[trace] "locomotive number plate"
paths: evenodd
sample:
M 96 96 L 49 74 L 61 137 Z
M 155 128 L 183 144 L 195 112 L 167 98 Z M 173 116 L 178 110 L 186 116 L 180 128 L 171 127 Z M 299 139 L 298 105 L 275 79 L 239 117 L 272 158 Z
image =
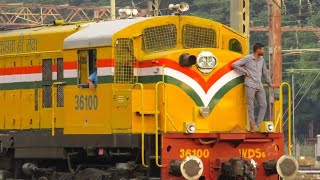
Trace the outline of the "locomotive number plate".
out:
M 189 156 L 193 155 L 198 157 L 199 158 L 208 158 L 210 154 L 210 153 L 208 149 L 180 149 L 180 158 L 183 159 Z
M 75 101 L 75 110 L 97 110 L 98 108 L 98 98 L 95 94 L 94 96 L 90 95 L 77 95 L 74 97 Z

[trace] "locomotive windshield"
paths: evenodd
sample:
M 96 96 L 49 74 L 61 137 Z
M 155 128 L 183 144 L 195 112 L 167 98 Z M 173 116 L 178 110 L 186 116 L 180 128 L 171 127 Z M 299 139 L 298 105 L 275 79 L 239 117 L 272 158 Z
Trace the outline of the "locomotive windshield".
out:
M 186 48 L 215 48 L 216 46 L 216 32 L 212 29 L 195 26 L 187 24 L 183 26 L 183 46 Z
M 175 48 L 177 44 L 177 30 L 175 25 L 173 24 L 169 24 L 167 25 L 163 25 L 144 29 L 143 34 L 143 44 L 145 51 L 150 52 L 165 50 Z

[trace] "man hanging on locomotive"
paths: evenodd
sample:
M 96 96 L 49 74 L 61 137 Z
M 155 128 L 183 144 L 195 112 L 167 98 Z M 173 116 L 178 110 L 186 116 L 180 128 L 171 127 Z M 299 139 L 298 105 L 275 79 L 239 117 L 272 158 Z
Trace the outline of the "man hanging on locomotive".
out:
M 233 63 L 232 67 L 240 71 L 245 74 L 245 90 L 247 101 L 247 105 L 251 131 L 258 131 L 258 126 L 264 119 L 267 108 L 267 105 L 265 93 L 263 86 L 261 82 L 261 76 L 263 76 L 266 82 L 270 87 L 275 88 L 276 86 L 271 82 L 268 71 L 266 67 L 265 61 L 263 57 L 264 51 L 264 45 L 260 43 L 256 43 L 253 47 L 253 53 L 248 55 L 245 57 Z M 254 114 L 254 102 L 256 96 L 259 106 L 259 112 L 258 116 L 257 121 L 255 121 Z

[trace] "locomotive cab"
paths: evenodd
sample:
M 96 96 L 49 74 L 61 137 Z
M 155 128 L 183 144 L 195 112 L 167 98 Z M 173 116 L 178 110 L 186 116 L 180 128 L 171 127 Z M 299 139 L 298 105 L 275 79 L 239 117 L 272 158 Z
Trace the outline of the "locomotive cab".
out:
M 200 18 L 179 16 L 148 18 L 143 20 L 139 18 L 135 19 L 120 20 L 114 25 L 114 22 L 109 22 L 90 24 L 83 30 L 68 37 L 65 41 L 65 56 L 69 59 L 78 59 L 77 72 L 78 87 L 74 86 L 67 92 L 76 95 L 73 100 L 68 100 L 70 109 L 66 115 L 68 120 L 82 113 L 81 117 L 88 116 L 80 122 L 69 122 L 65 128 L 65 133 L 69 132 L 69 128 L 75 131 L 76 126 L 84 130 L 88 126 L 89 119 L 93 119 L 92 123 L 99 122 L 97 127 L 105 126 L 104 131 L 95 131 L 95 133 L 109 133 L 118 131 L 127 132 L 140 132 L 140 127 L 135 127 L 135 124 L 139 124 L 140 119 L 139 112 L 142 105 L 148 113 L 147 120 L 153 117 L 155 113 L 159 113 L 160 122 L 164 120 L 164 107 L 163 103 L 158 102 L 158 110 L 154 109 L 156 96 L 160 99 L 167 99 L 167 106 L 173 107 L 167 113 L 172 115 L 176 123 L 164 128 L 164 123 L 160 123 L 160 130 L 184 132 L 187 125 L 198 119 L 206 118 L 207 120 L 197 123 L 197 132 L 229 131 L 234 128 L 245 129 L 244 96 L 239 96 L 226 101 L 221 107 L 213 108 L 221 97 L 226 93 L 229 86 L 235 86 L 241 83 L 241 75 L 231 71 L 230 63 L 241 57 L 246 50 L 245 39 L 230 29 L 220 24 L 205 20 L 198 22 Z M 88 77 L 92 63 L 96 63 L 98 68 L 98 87 L 94 92 L 82 87 Z M 94 107 L 96 101 L 90 100 L 98 97 L 104 97 L 108 99 L 98 99 L 101 110 L 98 106 L 94 111 L 102 112 L 106 109 L 112 109 L 112 113 L 104 116 L 88 118 Z M 158 88 L 162 93 L 155 94 L 155 84 L 161 81 L 167 83 L 166 97 L 162 97 L 164 93 L 163 86 Z M 226 106 L 230 106 L 229 110 L 237 111 L 236 106 L 240 107 L 239 115 L 222 113 L 227 110 Z M 105 34 L 94 34 L 95 29 L 105 29 Z M 180 106 L 175 99 L 180 99 L 186 102 L 185 106 Z M 94 37 L 86 44 L 85 39 L 89 34 Z M 144 90 L 140 91 L 136 83 L 144 84 Z M 145 127 L 153 127 L 152 120 L 148 120 Z M 141 103 L 141 96 L 146 96 L 149 100 Z M 225 119 L 230 119 L 225 126 L 217 125 L 225 121 Z M 154 128 L 147 128 L 145 132 L 154 132 Z M 90 94 L 82 95 L 75 92 L 85 92 Z M 242 87 L 238 86 L 236 94 L 240 92 Z M 217 119 L 215 123 L 208 119 Z M 226 76 L 222 80 L 218 81 L 222 76 Z M 216 91 L 224 86 L 224 90 Z M 121 118 L 123 123 L 117 124 Z M 112 91 L 112 97 L 110 97 L 109 91 Z M 110 30 L 111 24 L 115 27 Z M 108 118 L 115 119 L 109 122 Z M 231 104 L 230 101 L 237 101 Z M 211 86 L 216 83 L 215 87 Z

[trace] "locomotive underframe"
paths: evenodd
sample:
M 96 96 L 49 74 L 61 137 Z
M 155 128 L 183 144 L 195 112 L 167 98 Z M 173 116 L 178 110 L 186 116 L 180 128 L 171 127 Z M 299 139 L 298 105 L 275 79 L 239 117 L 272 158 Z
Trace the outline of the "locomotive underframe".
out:
M 94 135 L 63 135 L 62 130 L 56 129 L 55 137 L 51 135 L 51 130 L 37 130 L 2 132 L 0 136 L 0 176 L 6 176 L 16 178 L 34 179 L 43 178 L 52 179 L 77 178 L 81 177 L 85 174 L 92 179 L 102 178 L 111 179 L 125 178 L 129 179 L 135 177 L 146 178 L 159 177 L 159 169 L 155 168 L 143 168 L 139 163 L 140 158 L 141 134 L 116 134 Z M 145 141 L 150 150 L 154 145 L 154 135 L 146 135 Z M 21 168 L 26 162 L 27 170 L 31 174 L 27 174 Z M 149 155 L 146 159 L 149 164 L 155 164 L 149 159 Z M 153 153 L 146 150 L 146 155 Z
M 230 159 L 253 159 L 258 163 L 257 174 L 257 179 L 277 179 L 278 175 L 266 175 L 263 163 L 269 160 L 278 159 L 283 153 L 283 134 L 271 133 L 222 133 L 200 134 L 179 134 L 175 133 L 159 135 L 162 136 L 162 148 L 159 153 L 163 167 L 160 174 L 160 169 L 155 164 L 155 135 L 145 135 L 145 148 L 146 162 L 150 168 L 144 168 L 141 164 L 141 134 L 135 134 L 89 135 L 63 135 L 62 130 L 57 129 L 55 136 L 51 136 L 51 130 L 36 130 L 3 132 L 0 135 L 0 145 L 1 157 L 0 169 L 4 170 L 0 174 L 8 173 L 15 178 L 45 177 L 48 179 L 61 179 L 71 177 L 75 178 L 81 177 L 85 174 L 93 178 L 103 178 L 109 179 L 120 178 L 132 178 L 151 179 L 158 178 L 167 179 L 174 178 L 183 179 L 182 175 L 172 173 L 172 161 L 182 161 L 185 156 L 194 155 L 201 156 L 204 166 L 203 174 L 200 179 L 213 178 L 217 178 L 222 175 L 224 164 L 228 163 Z M 22 173 L 21 168 L 23 165 L 27 167 Z M 208 150 L 209 154 L 205 155 L 203 150 Z M 26 171 L 30 171 L 29 175 L 25 175 Z

